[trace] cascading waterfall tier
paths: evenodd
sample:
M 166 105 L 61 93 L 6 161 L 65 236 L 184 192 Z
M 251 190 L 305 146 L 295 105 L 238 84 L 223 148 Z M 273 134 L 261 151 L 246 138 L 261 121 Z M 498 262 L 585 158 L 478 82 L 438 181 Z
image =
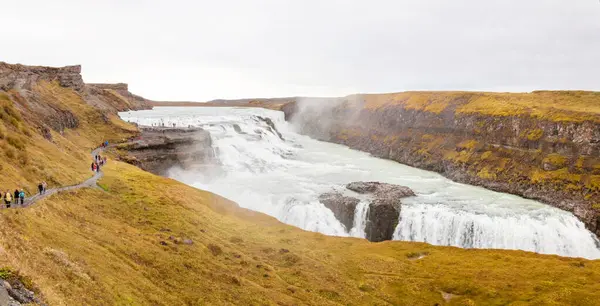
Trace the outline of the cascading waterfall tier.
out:
M 340 236 L 365 237 L 365 227 L 368 205 L 362 200 L 356 207 L 353 227 L 348 230 L 336 219 L 332 211 L 319 202 L 318 195 L 333 191 L 343 192 L 343 185 L 353 181 L 377 181 L 411 187 L 417 196 L 404 199 L 399 221 L 393 239 L 471 248 L 517 249 L 542 253 L 591 258 L 600 258 L 597 238 L 572 214 L 534 201 L 453 182 L 437 174 L 377 158 L 339 145 L 317 141 L 294 132 L 294 128 L 285 122 L 283 112 L 252 108 L 206 108 L 158 107 L 153 110 L 120 113 L 124 120 L 148 126 L 159 125 L 183 127 L 200 127 L 210 132 L 213 148 L 219 162 L 192 172 L 176 168 L 169 171 L 169 176 L 190 185 L 214 192 L 237 202 L 243 207 L 271 215 L 286 223 L 311 231 Z

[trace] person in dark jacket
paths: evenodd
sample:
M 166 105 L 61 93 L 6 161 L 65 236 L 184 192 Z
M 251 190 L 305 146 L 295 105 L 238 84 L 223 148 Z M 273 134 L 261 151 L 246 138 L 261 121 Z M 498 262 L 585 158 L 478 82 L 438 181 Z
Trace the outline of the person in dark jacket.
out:
M 16 204 L 18 204 L 19 194 L 18 188 L 17 190 L 16 188 L 14 192 L 14 196 L 13 198 Z
M 38 190 L 40 195 L 43 194 L 43 185 L 44 184 L 40 183 L 38 185 Z

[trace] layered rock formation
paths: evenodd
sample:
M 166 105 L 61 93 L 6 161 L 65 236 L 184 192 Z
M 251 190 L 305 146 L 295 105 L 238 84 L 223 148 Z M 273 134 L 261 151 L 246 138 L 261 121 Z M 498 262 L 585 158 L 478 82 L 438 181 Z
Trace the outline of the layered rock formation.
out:
M 326 193 L 319 196 L 319 201 L 323 204 L 334 213 L 334 215 L 342 224 L 349 231 L 353 227 L 355 215 L 356 207 L 359 204 L 360 200 L 356 198 L 345 196 L 339 193 Z
M 61 86 L 71 88 L 81 92 L 85 86 L 81 74 L 81 65 L 59 67 L 29 66 L 17 64 L 9 64 L 4 62 L 0 62 L 0 90 L 8 91 L 11 90 L 32 90 L 34 85 L 40 81 L 57 81 Z
M 88 95 L 95 96 L 102 96 L 104 99 L 96 100 L 91 100 L 91 103 L 95 103 L 96 108 L 117 111 L 148 109 L 152 109 L 151 101 L 140 96 L 131 93 L 129 90 L 128 84 L 123 83 L 107 84 L 91 83 L 93 84 L 86 84 L 86 88 Z
M 402 198 L 415 195 L 413 191 L 407 187 L 397 185 L 375 182 L 354 182 L 346 185 L 346 189 L 353 191 L 359 194 L 366 195 L 369 202 L 365 228 L 365 235 L 368 240 L 374 242 L 379 242 L 392 239 L 396 227 L 399 221 Z M 319 197 L 320 202 L 332 211 L 337 219 L 343 224 L 348 231 L 353 227 L 355 220 L 356 208 L 361 199 L 353 197 L 345 196 L 337 192 L 332 193 L 325 193 Z
M 158 175 L 166 175 L 168 170 L 174 167 L 179 167 L 183 169 L 189 169 L 207 162 L 215 158 L 214 153 L 212 150 L 210 134 L 205 130 L 198 128 L 176 128 L 154 127 L 140 127 L 141 135 L 125 144 L 120 145 L 119 149 L 127 151 L 129 155 L 122 155 L 122 160 L 140 167 L 145 170 L 149 171 Z
M 483 186 L 490 189 L 519 195 L 541 201 L 571 212 L 581 219 L 592 232 L 600 233 L 600 94 L 587 92 L 537 92 L 525 94 L 467 93 L 455 92 L 410 92 L 388 95 L 359 95 L 338 99 L 297 101 L 281 107 L 285 114 L 303 133 L 319 139 L 346 145 L 352 148 L 368 152 L 378 157 L 389 159 L 413 166 L 438 172 L 456 181 Z
M 68 104 L 84 103 L 95 107 L 97 113 L 89 116 L 100 116 L 106 122 L 119 111 L 145 109 L 150 108 L 146 99 L 134 95 L 129 92 L 126 84 L 85 84 L 81 75 L 81 66 L 52 67 L 30 66 L 0 62 L 0 93 L 13 103 L 14 107 L 22 113 L 26 120 L 36 124 L 37 129 L 48 139 L 52 140 L 51 131 L 62 133 L 67 129 L 74 129 L 78 127 L 80 119 L 74 113 L 72 109 Z M 61 87 L 57 91 L 55 86 Z

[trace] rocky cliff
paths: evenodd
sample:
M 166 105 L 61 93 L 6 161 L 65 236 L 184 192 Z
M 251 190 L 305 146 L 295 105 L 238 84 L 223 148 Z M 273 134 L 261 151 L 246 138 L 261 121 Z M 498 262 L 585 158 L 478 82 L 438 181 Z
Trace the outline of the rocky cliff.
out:
M 593 232 L 600 235 L 600 93 L 575 91 L 553 92 L 544 91 L 520 94 L 458 92 L 414 92 L 380 95 L 356 95 L 338 99 L 318 100 L 299 100 L 281 107 L 285 114 L 303 133 L 319 139 L 346 145 L 352 148 L 372 153 L 373 155 L 421 168 L 438 172 L 454 180 L 535 199 L 574 213 Z
M 4 62 L 0 62 L 0 89 L 5 91 L 12 90 L 32 90 L 35 85 L 40 81 L 47 81 L 49 82 L 56 81 L 62 86 L 72 88 L 78 91 L 83 90 L 85 86 L 81 74 L 81 65 L 59 67 L 29 66 L 17 64 L 9 64 Z
M 199 166 L 215 158 L 211 145 L 210 133 L 199 128 L 176 128 L 154 127 L 140 127 L 141 134 L 130 141 L 119 146 L 120 149 L 129 153 L 121 156 L 122 160 L 135 165 L 143 169 L 158 175 L 166 175 L 168 170 L 174 167 L 179 167 L 183 169 L 188 169 Z
M 128 84 L 122 83 L 108 84 L 90 83 L 92 84 L 86 84 L 87 96 L 93 98 L 88 100 L 95 105 L 96 108 L 112 111 L 122 111 L 131 110 L 152 109 L 151 101 L 140 96 L 131 93 L 129 90 Z M 94 97 L 102 97 L 99 99 L 93 99 Z
M 116 87 L 84 84 L 81 72 L 81 66 L 53 67 L 29 66 L 0 62 L 0 157 L 0 169 L 3 174 L 0 178 L 0 186 L 8 188 L 24 188 L 28 194 L 33 193 L 40 180 L 46 180 L 49 184 L 66 185 L 75 183 L 88 176 L 89 167 L 87 153 L 81 152 L 96 146 L 103 140 L 118 141 L 137 133 L 136 127 L 120 121 L 116 113 L 120 110 L 148 108 L 143 99 L 128 99 L 132 94 L 121 84 Z M 71 165 L 64 168 L 64 164 Z
M 126 84 L 85 84 L 81 75 L 81 66 L 52 67 L 30 66 L 0 62 L 0 92 L 15 110 L 22 114 L 25 120 L 33 125 L 48 139 L 52 139 L 51 131 L 62 133 L 67 129 L 78 128 L 81 118 L 76 116 L 71 103 L 80 101 L 93 107 L 95 112 L 107 123 L 119 111 L 145 109 L 150 108 L 147 100 L 129 92 Z
M 376 182 L 353 182 L 346 185 L 346 189 L 352 191 L 356 194 L 365 196 L 364 201 L 368 201 L 368 206 L 366 215 L 365 232 L 365 238 L 373 242 L 379 242 L 392 239 L 395 229 L 399 222 L 401 207 L 401 199 L 407 197 L 416 195 L 409 187 Z M 352 196 L 346 196 L 339 192 L 331 192 L 323 194 L 319 197 L 320 202 L 332 211 L 337 219 L 343 224 L 347 231 L 353 228 L 355 221 L 356 210 L 357 206 L 361 200 Z
M 151 108 L 149 100 L 143 98 L 133 94 L 128 91 L 128 85 L 123 83 L 109 84 L 88 84 L 84 83 L 81 73 L 81 65 L 61 67 L 29 66 L 17 64 L 8 64 L 4 62 L 0 62 L 0 90 L 7 92 L 14 95 L 17 94 L 27 98 L 41 86 L 48 83 L 57 83 L 60 87 L 71 89 L 81 96 L 85 102 L 95 107 L 99 110 L 114 113 L 118 111 L 131 110 L 147 109 Z

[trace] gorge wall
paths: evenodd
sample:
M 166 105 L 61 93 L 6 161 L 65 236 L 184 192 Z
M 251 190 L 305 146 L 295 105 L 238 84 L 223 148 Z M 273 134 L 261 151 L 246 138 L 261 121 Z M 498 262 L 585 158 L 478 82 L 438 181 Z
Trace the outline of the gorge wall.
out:
M 593 233 L 600 234 L 600 93 L 571 91 L 558 92 L 538 92 L 518 94 L 459 92 L 412 92 L 376 95 L 358 95 L 335 99 L 301 99 L 283 106 L 286 117 L 303 133 L 321 140 L 342 144 L 387 159 L 440 173 L 456 181 L 485 187 L 493 190 L 510 193 L 537 200 L 574 213 Z
M 81 74 L 81 66 L 54 67 L 30 66 L 0 62 L 0 157 L 0 169 L 3 174 L 0 178 L 0 185 L 4 188 L 24 188 L 27 194 L 35 193 L 37 184 L 44 179 L 50 185 L 69 185 L 80 181 L 89 175 L 88 150 L 105 140 L 120 141 L 138 133 L 135 127 L 121 121 L 117 115 L 118 111 L 130 109 L 134 110 L 149 108 L 147 100 L 136 96 L 129 92 L 126 84 L 85 84 Z
M 215 156 L 211 146 L 210 133 L 200 128 L 180 128 L 158 127 L 140 127 L 140 135 L 126 143 L 119 145 L 121 160 L 158 175 L 166 176 L 169 169 L 176 167 L 187 169 L 200 166 L 208 162 L 213 160 Z

